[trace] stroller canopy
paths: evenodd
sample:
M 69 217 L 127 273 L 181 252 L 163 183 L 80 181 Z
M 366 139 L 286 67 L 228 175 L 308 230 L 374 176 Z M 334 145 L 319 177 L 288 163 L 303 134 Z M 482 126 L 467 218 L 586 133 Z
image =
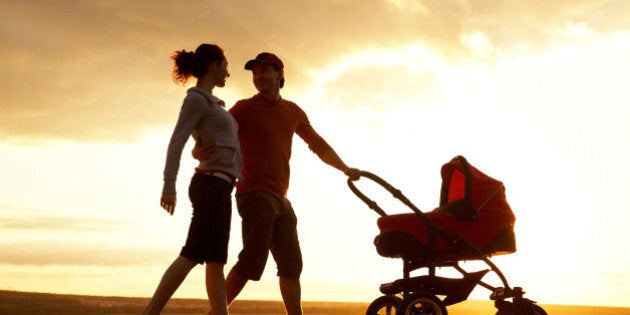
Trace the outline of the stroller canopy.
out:
M 441 170 L 442 184 L 440 200 L 440 207 L 444 207 L 453 202 L 460 200 L 466 200 L 471 208 L 469 218 L 464 218 L 464 220 L 477 220 L 481 222 L 493 223 L 506 228 L 512 227 L 515 221 L 515 217 L 507 201 L 505 194 L 505 189 L 502 182 L 487 175 L 468 163 L 466 159 L 462 156 L 457 156 L 449 162 L 443 165 Z

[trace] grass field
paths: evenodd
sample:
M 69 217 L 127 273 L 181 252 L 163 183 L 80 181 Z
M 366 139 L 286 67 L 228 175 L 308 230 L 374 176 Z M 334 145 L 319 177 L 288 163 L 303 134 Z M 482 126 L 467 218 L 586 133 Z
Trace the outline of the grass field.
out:
M 149 298 L 109 297 L 53 294 L 7 291 L 0 290 L 0 315 L 89 315 L 104 314 L 121 315 L 140 314 Z M 303 302 L 304 315 L 315 314 L 354 315 L 363 315 L 369 303 L 315 302 Z M 278 301 L 259 301 L 237 300 L 231 305 L 230 314 L 235 315 L 275 315 L 284 314 L 282 303 Z M 630 314 L 630 308 L 597 307 L 557 305 L 540 305 L 551 315 L 625 315 Z M 207 311 L 207 301 L 202 299 L 172 299 L 162 313 L 173 315 L 204 315 Z M 466 301 L 448 308 L 449 315 L 490 315 L 496 312 L 491 301 Z

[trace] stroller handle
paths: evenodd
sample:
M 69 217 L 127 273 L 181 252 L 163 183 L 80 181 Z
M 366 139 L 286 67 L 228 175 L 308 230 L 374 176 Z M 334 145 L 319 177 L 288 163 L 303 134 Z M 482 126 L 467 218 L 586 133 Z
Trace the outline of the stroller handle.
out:
M 397 189 L 378 176 L 369 172 L 365 171 L 359 171 L 359 177 L 365 177 L 377 183 L 391 193 L 396 198 L 411 208 L 415 212 L 419 214 L 423 213 L 414 205 Z M 377 203 L 368 197 L 359 190 L 356 186 L 351 178 L 348 178 L 347 183 L 351 191 L 365 203 L 373 210 L 381 216 L 386 216 L 387 214 Z
M 428 217 L 416 206 L 399 190 L 394 187 L 378 176 L 366 171 L 359 171 L 359 176 L 368 178 L 380 185 L 392 194 L 395 198 L 399 200 L 408 207 L 423 220 L 434 230 L 448 238 L 448 234 L 441 227 Z M 381 216 L 387 216 L 387 213 L 372 200 L 363 194 L 355 185 L 352 179 L 348 178 L 347 182 L 349 187 L 355 195 L 356 195 L 372 209 Z

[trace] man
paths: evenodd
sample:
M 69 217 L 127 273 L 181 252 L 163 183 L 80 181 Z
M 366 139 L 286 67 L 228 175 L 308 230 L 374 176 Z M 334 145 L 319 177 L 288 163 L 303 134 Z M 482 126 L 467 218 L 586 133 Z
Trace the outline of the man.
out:
M 302 257 L 297 234 L 297 220 L 290 202 L 286 197 L 289 185 L 291 152 L 293 135 L 297 133 L 308 145 L 310 150 L 317 154 L 322 161 L 343 172 L 352 178 L 358 178 L 358 170 L 347 166 L 330 146 L 311 126 L 306 114 L 298 105 L 281 97 L 280 90 L 284 85 L 284 64 L 275 54 L 263 52 L 245 64 L 245 69 L 252 71 L 254 84 L 259 93 L 248 99 L 238 101 L 229 111 L 239 124 L 239 138 L 243 154 L 243 175 L 236 188 L 236 197 L 239 214 L 242 218 L 243 248 L 238 257 L 238 261 L 227 276 L 226 285 L 228 304 L 234 300 L 249 280 L 260 281 L 270 251 L 276 263 L 281 294 L 288 315 L 302 315 L 300 277 L 302 269 Z M 201 158 L 200 149 L 196 148 L 194 153 L 195 157 Z

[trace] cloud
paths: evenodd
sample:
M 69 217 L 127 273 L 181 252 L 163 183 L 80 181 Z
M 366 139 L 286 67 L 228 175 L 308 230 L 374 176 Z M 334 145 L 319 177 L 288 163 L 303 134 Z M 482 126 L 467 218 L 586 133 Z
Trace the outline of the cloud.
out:
M 4 61 L 0 65 L 0 141 L 26 142 L 59 139 L 76 141 L 119 142 L 137 141 L 155 130 L 173 124 L 184 90 L 172 83 L 170 54 L 175 50 L 184 49 L 192 50 L 201 42 L 216 42 L 226 49 L 231 66 L 232 75 L 227 87 L 220 92 L 231 102 L 253 93 L 249 74 L 241 68 L 243 63 L 260 51 L 268 50 L 278 53 L 285 61 L 290 89 L 307 91 L 312 82 L 307 72 L 336 65 L 342 57 L 373 48 L 397 47 L 419 42 L 453 62 L 489 51 L 506 55 L 534 52 L 556 42 L 594 34 L 605 34 L 627 30 L 629 7 L 620 2 L 599 0 L 538 2 L 524 1 L 501 1 L 381 0 L 359 1 L 348 0 L 328 1 L 208 1 L 194 3 L 161 1 L 105 2 L 4 2 L 0 18 L 0 58 Z
M 0 218 L 0 229 L 7 230 L 52 230 L 68 232 L 69 231 L 98 231 L 103 232 L 116 230 L 122 228 L 123 225 L 128 224 L 128 222 L 122 221 L 85 218 L 67 217 L 39 217 L 15 218 Z
M 446 66 L 445 61 L 428 50 L 420 42 L 403 47 L 394 47 L 386 49 L 370 49 L 346 56 L 335 65 L 312 73 L 312 78 L 317 84 L 311 85 L 308 92 L 314 98 L 304 103 L 311 103 L 315 106 L 342 106 L 347 109 L 359 111 L 366 110 L 386 111 L 402 106 L 413 104 L 420 106 L 434 105 L 440 101 L 434 94 L 435 89 L 440 83 L 439 72 Z
M 12 207 L 0 204 L 0 213 L 2 213 L 2 217 L 0 217 L 0 230 L 6 231 L 10 230 L 49 231 L 78 232 L 82 232 L 86 231 L 93 232 L 109 232 L 121 229 L 132 223 L 122 220 L 116 220 L 101 218 L 75 217 L 71 217 L 43 215 L 39 214 L 41 211 L 19 207 Z
M 121 238 L 120 233 L 134 224 L 130 221 L 114 219 L 91 217 L 77 217 L 43 214 L 47 210 L 4 205 L 0 204 L 0 230 L 4 238 L 0 244 L 0 250 L 3 254 L 0 258 L 0 264 L 25 265 L 82 265 L 131 266 L 163 263 L 164 257 L 174 255 L 174 253 L 166 250 L 144 246 L 131 247 L 127 236 Z M 147 235 L 143 235 L 134 240 L 137 241 Z
M 81 265 L 90 266 L 94 265 L 111 266 L 125 266 L 158 264 L 163 263 L 164 257 L 171 257 L 173 253 L 166 250 L 147 248 L 135 248 L 115 247 L 108 244 L 100 243 L 88 243 L 84 244 L 80 243 L 49 241 L 24 241 L 22 242 L 0 243 L 0 250 L 3 254 L 0 257 L 0 264 L 23 265 Z

